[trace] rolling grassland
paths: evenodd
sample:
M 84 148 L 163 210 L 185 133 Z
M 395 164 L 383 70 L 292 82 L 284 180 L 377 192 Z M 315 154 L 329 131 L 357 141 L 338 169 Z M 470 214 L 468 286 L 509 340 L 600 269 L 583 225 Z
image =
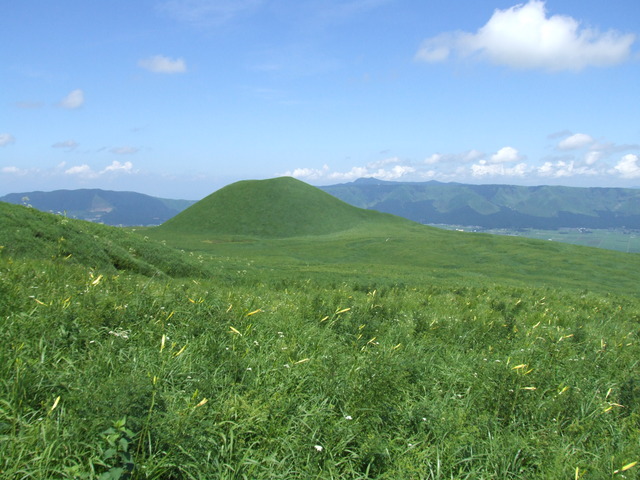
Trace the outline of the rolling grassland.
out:
M 533 240 L 442 231 L 388 216 L 330 204 L 311 187 L 285 180 L 240 184 L 242 196 L 226 191 L 224 209 L 214 194 L 158 228 L 123 231 L 10 206 L 0 211 L 0 470 L 1 478 L 200 479 L 394 479 L 633 478 L 640 470 L 640 295 L 640 258 L 636 255 Z M 258 205 L 288 189 L 280 201 L 288 210 L 256 210 L 246 205 L 247 195 Z M 311 218 L 294 205 L 317 202 Z M 210 213 L 216 208 L 229 214 L 224 222 Z

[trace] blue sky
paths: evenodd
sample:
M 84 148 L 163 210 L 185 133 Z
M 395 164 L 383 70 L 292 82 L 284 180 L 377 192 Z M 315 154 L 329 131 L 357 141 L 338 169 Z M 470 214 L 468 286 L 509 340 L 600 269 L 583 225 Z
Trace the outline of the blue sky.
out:
M 611 2 L 557 0 L 519 2 L 500 0 L 116 0 L 107 2 L 23 0 L 6 4 L 0 19 L 0 193 L 67 188 L 99 188 L 137 191 L 163 197 L 198 199 L 233 181 L 289 175 L 315 185 L 336 184 L 371 176 L 385 180 L 640 187 L 640 2 L 633 0 Z

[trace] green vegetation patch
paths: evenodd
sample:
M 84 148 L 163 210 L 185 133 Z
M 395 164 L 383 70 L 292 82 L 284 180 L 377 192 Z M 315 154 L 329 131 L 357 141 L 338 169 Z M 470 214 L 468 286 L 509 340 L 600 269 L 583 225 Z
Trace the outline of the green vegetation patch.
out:
M 50 261 L 12 261 L 0 258 L 0 471 L 3 478 L 249 478 L 253 479 L 570 478 L 609 478 L 626 466 L 631 475 L 639 458 L 640 378 L 638 371 L 640 304 L 637 298 L 616 295 L 580 294 L 547 288 L 370 284 L 343 282 L 334 284 L 295 280 L 245 286 L 215 280 L 176 280 L 127 275 L 97 275 L 85 267 Z
M 279 238 L 306 235 L 323 235 L 351 229 L 362 224 L 379 222 L 383 219 L 390 223 L 404 223 L 409 224 L 413 222 L 388 215 L 353 207 L 318 189 L 293 178 L 285 177 L 273 179 L 241 181 L 220 189 L 166 222 L 158 229 L 164 232 L 178 234 L 242 235 L 265 238 Z
M 7 256 L 36 259 L 57 259 L 58 261 L 83 265 L 109 272 L 124 270 L 141 273 L 146 275 L 199 276 L 205 275 L 205 270 L 198 260 L 176 250 L 127 231 L 115 228 L 42 212 L 27 207 L 0 202 L 0 245 Z

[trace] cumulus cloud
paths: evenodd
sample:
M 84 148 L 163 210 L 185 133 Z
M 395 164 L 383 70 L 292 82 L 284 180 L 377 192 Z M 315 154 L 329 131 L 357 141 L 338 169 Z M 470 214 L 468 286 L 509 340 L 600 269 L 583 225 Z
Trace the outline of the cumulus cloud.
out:
M 621 160 L 615 166 L 612 173 L 618 173 L 622 178 L 631 179 L 640 178 L 640 156 L 633 154 L 628 154 L 623 156 Z
M 521 157 L 517 149 L 507 146 L 502 148 L 497 152 L 491 156 L 491 163 L 506 163 L 518 161 Z
M 133 164 L 129 161 L 122 163 L 118 161 L 113 161 L 111 165 L 108 166 L 99 173 L 104 174 L 109 172 L 113 172 L 124 173 L 128 174 L 133 172 Z
M 325 177 L 329 172 L 329 166 L 325 164 L 321 169 L 307 168 L 296 168 L 293 170 L 288 171 L 282 174 L 283 175 L 301 179 L 303 178 L 309 180 L 317 180 Z
M 553 178 L 571 177 L 581 175 L 596 175 L 600 172 L 585 165 L 578 165 L 573 161 L 559 160 L 555 162 L 547 161 L 541 166 L 536 168 L 536 172 L 539 176 Z
M 73 140 L 67 140 L 65 141 L 57 142 L 53 144 L 52 143 L 52 148 L 56 148 L 72 150 L 76 148 L 79 144 Z
M 186 72 L 186 62 L 181 58 L 174 59 L 160 55 L 156 55 L 138 61 L 138 66 L 154 73 L 169 74 L 182 73 Z
M 96 172 L 87 164 L 77 166 L 73 166 L 63 172 L 67 175 L 73 175 L 82 177 L 87 178 L 94 178 L 98 176 Z
M 405 165 L 397 165 L 389 169 L 380 169 L 376 171 L 372 176 L 383 180 L 394 180 L 399 179 L 415 172 L 416 170 L 414 167 Z
M 361 178 L 374 178 L 382 180 L 396 180 L 412 174 L 417 171 L 415 167 L 407 164 L 397 157 L 389 158 L 369 163 L 365 166 L 355 166 L 347 171 L 332 171 L 329 166 L 325 164 L 322 168 L 317 169 L 309 168 L 298 168 L 286 172 L 281 175 L 289 176 L 310 181 L 351 181 Z
M 574 150 L 583 148 L 592 144 L 596 141 L 589 135 L 581 133 L 577 133 L 569 136 L 558 143 L 557 148 L 560 150 Z
M 630 57 L 632 45 L 636 38 L 634 34 L 625 34 L 612 30 L 603 33 L 590 28 L 581 27 L 580 22 L 571 17 L 563 15 L 547 16 L 545 2 L 540 0 L 531 0 L 525 4 L 520 4 L 504 10 L 496 9 L 487 23 L 475 33 L 461 32 L 444 33 L 424 41 L 416 54 L 416 60 L 432 63 L 447 60 L 454 52 L 461 56 L 475 55 L 494 64 L 519 69 L 542 69 L 550 71 L 572 70 L 577 71 L 589 66 L 602 67 L 619 64 Z
M 525 163 L 521 163 L 511 167 L 504 166 L 504 163 L 490 163 L 485 160 L 480 160 L 479 162 L 471 166 L 471 175 L 474 177 L 499 176 L 514 177 L 524 177 L 527 173 L 529 169 Z
M 68 95 L 61 100 L 58 105 L 63 108 L 68 109 L 76 109 L 82 106 L 85 102 L 83 90 L 79 89 L 74 89 L 76 90 L 71 91 Z
M 6 146 L 15 143 L 15 137 L 12 135 L 8 133 L 0 133 L 0 147 Z
M 71 167 L 65 170 L 63 174 L 72 175 L 86 179 L 95 179 L 107 174 L 119 173 L 128 174 L 134 173 L 133 164 L 130 162 L 126 162 L 122 163 L 118 161 L 114 161 L 109 165 L 98 172 L 86 164 Z
M 491 154 L 485 154 L 478 150 L 473 149 L 460 153 L 434 153 L 419 161 L 412 161 L 395 156 L 387 157 L 361 165 L 350 166 L 335 170 L 324 164 L 321 168 L 297 168 L 282 174 L 321 184 L 342 183 L 364 178 L 373 178 L 392 181 L 424 181 L 428 180 L 464 182 L 493 181 L 516 184 L 537 182 L 541 184 L 552 181 L 569 184 L 586 183 L 590 179 L 599 178 L 640 179 L 640 157 L 637 152 L 627 153 L 633 148 L 638 151 L 640 146 L 632 145 L 624 145 L 626 152 L 619 153 L 624 156 L 616 163 L 607 158 L 611 155 L 610 149 L 620 151 L 623 145 L 601 144 L 586 134 L 574 134 L 565 131 L 562 136 L 556 136 L 554 141 L 563 143 L 567 152 L 563 152 L 559 155 L 532 160 L 512 146 L 506 146 Z M 576 154 L 571 149 L 585 148 Z

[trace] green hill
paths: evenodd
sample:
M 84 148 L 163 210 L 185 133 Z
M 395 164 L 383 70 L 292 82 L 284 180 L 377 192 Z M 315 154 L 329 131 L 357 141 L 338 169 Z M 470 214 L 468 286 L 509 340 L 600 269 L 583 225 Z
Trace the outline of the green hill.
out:
M 0 249 L 4 255 L 16 258 L 26 258 L 34 260 L 57 260 L 112 272 L 123 270 L 149 275 L 164 274 L 175 276 L 201 276 L 205 271 L 198 265 L 179 252 L 149 239 L 121 229 L 43 212 L 32 208 L 0 202 Z
M 352 229 L 367 224 L 376 224 L 380 222 L 395 224 L 412 223 L 397 217 L 354 207 L 318 189 L 298 180 L 288 177 L 274 179 L 241 181 L 225 187 L 215 192 L 164 223 L 158 230 L 164 232 L 173 232 L 185 234 L 196 234 L 240 235 L 267 238 L 282 238 L 299 236 L 328 234 Z

